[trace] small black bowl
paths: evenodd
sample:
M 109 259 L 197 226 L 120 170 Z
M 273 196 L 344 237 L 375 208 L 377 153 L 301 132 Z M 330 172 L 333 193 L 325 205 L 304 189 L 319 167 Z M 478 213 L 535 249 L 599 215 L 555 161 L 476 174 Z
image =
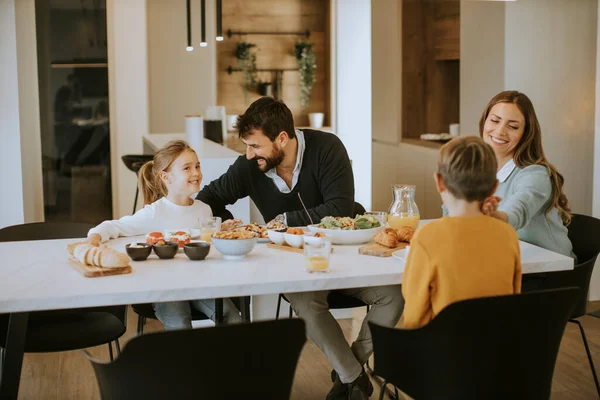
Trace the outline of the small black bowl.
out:
M 151 245 L 144 243 L 133 243 L 126 245 L 126 251 L 129 256 L 132 260 L 137 261 L 142 261 L 146 260 L 151 253 L 152 249 Z M 139 248 L 133 247 L 129 247 L 133 244 L 140 246 L 144 246 Z
M 177 253 L 179 247 L 177 242 L 168 242 L 164 245 L 154 245 L 153 248 L 156 255 L 161 259 L 170 259 L 174 258 Z
M 184 245 L 184 252 L 190 260 L 204 260 L 209 253 L 210 249 L 210 244 L 206 242 L 195 242 L 189 243 Z

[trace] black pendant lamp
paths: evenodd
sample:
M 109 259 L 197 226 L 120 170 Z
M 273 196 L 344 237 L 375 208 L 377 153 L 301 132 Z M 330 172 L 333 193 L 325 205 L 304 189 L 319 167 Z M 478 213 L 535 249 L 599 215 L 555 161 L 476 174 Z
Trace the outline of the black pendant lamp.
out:
M 200 47 L 207 47 L 208 45 L 207 41 L 206 40 L 206 7 L 205 0 L 201 0 L 201 38 Z
M 216 24 L 217 26 L 216 41 L 223 41 L 222 26 L 222 0 L 216 0 Z
M 191 41 L 191 18 L 190 1 L 192 0 L 186 0 L 186 4 L 187 24 L 187 44 L 186 51 L 191 52 L 189 51 L 193 51 L 193 47 Z

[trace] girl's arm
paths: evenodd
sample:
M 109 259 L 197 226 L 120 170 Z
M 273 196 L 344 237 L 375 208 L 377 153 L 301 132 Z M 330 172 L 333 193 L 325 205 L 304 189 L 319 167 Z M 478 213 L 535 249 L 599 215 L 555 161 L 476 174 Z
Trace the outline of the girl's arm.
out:
M 105 221 L 88 232 L 88 237 L 87 241 L 91 244 L 97 245 L 110 239 L 117 238 L 121 236 L 134 236 L 147 233 L 152 230 L 152 225 L 156 208 L 154 203 L 141 209 L 131 216 L 125 216 L 118 220 Z

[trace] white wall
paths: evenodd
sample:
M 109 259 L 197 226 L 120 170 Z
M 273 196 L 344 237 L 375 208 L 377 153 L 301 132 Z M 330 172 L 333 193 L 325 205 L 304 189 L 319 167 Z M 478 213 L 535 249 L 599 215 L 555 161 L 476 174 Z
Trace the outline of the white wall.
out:
M 372 170 L 371 141 L 372 132 L 371 103 L 371 0 L 332 0 L 335 1 L 334 13 L 336 17 L 335 32 L 336 41 L 334 58 L 337 67 L 336 82 L 336 122 L 337 132 L 347 149 L 352 160 L 355 184 L 355 199 L 364 206 L 367 210 L 371 210 Z
M 595 90 L 596 69 L 595 60 L 597 29 L 597 0 L 523 0 L 506 4 L 505 47 L 505 88 L 519 90 L 528 95 L 533 102 L 542 129 L 543 145 L 547 157 L 565 178 L 565 191 L 575 213 L 591 214 L 592 190 Z
M 146 0 L 107 0 L 108 59 L 109 79 L 109 95 L 111 142 L 111 153 L 113 216 L 117 218 L 131 213 L 137 181 L 134 173 L 126 168 L 120 157 L 125 154 L 142 154 L 143 147 L 142 138 L 148 131 L 148 77 Z
M 150 111 L 150 133 L 185 132 L 185 114 L 203 114 L 207 106 L 216 104 L 217 95 L 216 72 L 215 9 L 215 0 L 206 0 L 206 35 L 209 45 L 203 48 L 199 47 L 200 37 L 200 1 L 192 1 L 191 16 L 193 52 L 188 52 L 184 49 L 187 43 L 185 16 L 185 2 L 168 0 L 147 0 L 149 101 Z
M 504 89 L 504 58 L 505 2 L 498 2 L 461 1 L 460 14 L 460 103 L 460 135 L 479 135 L 478 123 L 484 107 L 492 97 Z
M 0 0 L 0 58 L 3 62 L 0 62 L 0 89 L 0 169 L 4 174 L 2 188 L 2 194 L 0 198 L 0 228 L 7 226 L 24 222 L 22 175 L 19 109 L 19 101 L 17 65 L 17 45 L 15 7 L 15 0 Z
M 36 33 L 35 4 L 34 0 L 20 0 L 15 3 L 17 44 L 19 119 L 20 125 L 21 157 L 23 189 L 23 202 L 24 222 L 39 222 L 44 220 L 44 204 L 42 174 L 42 165 L 38 76 L 37 44 Z

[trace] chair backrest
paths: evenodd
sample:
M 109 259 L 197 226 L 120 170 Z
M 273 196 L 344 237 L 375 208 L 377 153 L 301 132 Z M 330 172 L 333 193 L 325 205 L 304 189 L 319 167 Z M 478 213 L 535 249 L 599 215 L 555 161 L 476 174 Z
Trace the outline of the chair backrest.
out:
M 356 202 L 354 204 L 353 217 L 357 215 L 364 215 L 366 212 L 366 210 L 360 203 Z
M 207 399 L 254 398 L 285 399 L 290 397 L 291 388 L 298 359 L 306 339 L 304 320 L 290 319 L 192 330 L 173 331 L 139 336 L 129 341 L 118 360 L 109 364 L 102 364 L 92 361 L 103 399 L 166 399 L 203 398 Z
M 375 358 L 375 374 L 386 379 L 415 399 L 549 399 L 552 379 L 556 359 L 565 326 L 577 299 L 579 288 L 565 288 L 553 290 L 527 293 L 516 295 L 472 299 L 451 304 L 426 326 L 412 330 L 390 329 L 369 322 L 372 335 Z
M 0 242 L 17 241 L 44 240 L 58 239 L 85 238 L 89 230 L 95 226 L 91 224 L 75 222 L 41 222 L 39 223 L 30 223 L 10 226 L 0 229 Z
M 577 264 L 573 270 L 547 273 L 543 288 L 575 287 L 580 287 L 580 291 L 578 301 L 571 318 L 577 318 L 586 314 L 588 294 L 591 278 L 596 260 L 600 251 L 600 220 L 586 215 L 574 214 L 571 223 L 568 227 L 568 234 L 573 246 L 573 251 L 577 257 Z
M 600 220 L 590 216 L 574 214 L 571 222 L 568 227 L 568 236 L 572 243 L 574 252 L 578 259 L 578 263 L 582 264 L 591 259 L 597 257 L 600 252 Z

